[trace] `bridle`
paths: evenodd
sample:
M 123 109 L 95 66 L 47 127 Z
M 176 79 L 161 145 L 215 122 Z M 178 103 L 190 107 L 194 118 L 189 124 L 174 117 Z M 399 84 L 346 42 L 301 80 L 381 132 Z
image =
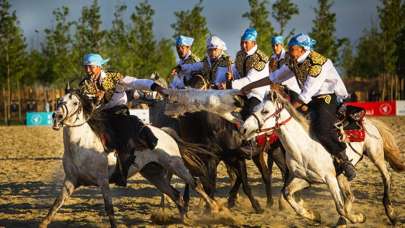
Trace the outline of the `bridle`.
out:
M 253 113 L 252 115 L 256 120 L 258 124 L 258 129 L 254 132 L 259 133 L 268 133 L 273 132 L 273 131 L 278 129 L 283 125 L 284 125 L 292 119 L 292 118 L 291 114 L 287 119 L 280 122 L 278 122 L 280 118 L 280 114 L 283 109 L 284 111 L 284 104 L 281 103 L 276 101 L 273 103 L 275 103 L 277 107 L 274 113 L 271 114 L 262 121 L 259 118 L 256 114 L 257 113 Z M 272 127 L 268 128 L 262 128 L 265 122 L 271 118 L 275 118 L 275 120 L 276 124 Z
M 57 108 L 61 107 L 64 113 L 66 113 L 62 119 L 58 122 L 63 126 L 70 127 L 76 127 L 81 126 L 86 123 L 87 123 L 90 118 L 90 116 L 83 121 L 83 122 L 76 124 L 71 124 L 64 122 L 65 120 L 70 118 L 76 114 L 80 114 L 83 110 L 83 106 L 82 106 L 81 102 L 78 103 L 78 108 L 74 111 L 71 113 L 69 113 L 69 110 L 66 104 L 68 103 L 65 101 L 59 101 L 57 105 Z M 80 101 L 80 99 L 79 95 L 75 94 L 71 94 L 68 96 L 75 96 Z M 75 121 L 79 120 L 79 116 L 77 116 Z

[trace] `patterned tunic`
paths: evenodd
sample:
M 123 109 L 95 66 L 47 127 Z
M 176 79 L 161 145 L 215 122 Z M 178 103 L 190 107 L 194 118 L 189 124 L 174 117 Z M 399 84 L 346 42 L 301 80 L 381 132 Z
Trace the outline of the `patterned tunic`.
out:
M 305 81 L 306 81 L 308 76 L 315 77 L 316 77 L 321 73 L 322 67 L 326 62 L 327 58 L 314 51 L 311 51 L 307 58 L 301 63 L 297 63 L 299 62 L 290 59 L 287 64 L 290 69 L 294 74 L 297 79 L 298 82 L 301 89 L 304 85 Z
M 126 105 L 127 101 L 127 96 L 125 91 L 134 89 L 137 90 L 150 90 L 153 84 L 153 80 L 145 79 L 138 79 L 133 77 L 127 76 L 123 76 L 122 74 L 115 72 L 106 72 L 102 71 L 98 80 L 93 82 L 89 77 L 84 78 L 79 85 L 82 92 L 92 98 L 97 98 L 97 105 L 102 105 L 106 109 L 114 107 L 120 105 Z M 99 91 L 104 91 L 104 96 L 99 101 L 98 94 Z
M 341 78 L 330 60 L 314 51 L 308 51 L 296 60 L 290 59 L 287 64 L 283 66 L 278 70 L 274 72 L 270 75 L 270 80 L 277 83 L 280 83 L 294 77 L 296 78 L 300 88 L 301 89 L 299 97 L 300 100 L 307 104 L 311 101 L 313 97 L 321 95 L 336 94 L 339 99 L 345 99 L 348 95 L 346 88 Z
M 216 61 L 212 62 L 210 62 L 208 57 L 207 56 L 203 59 L 202 64 L 203 62 L 203 67 L 201 72 L 205 79 L 211 84 L 213 84 L 216 79 L 217 72 L 219 67 L 227 67 L 227 56 L 225 55 L 221 55 Z
M 102 100 L 100 100 L 101 104 L 103 104 L 108 103 L 111 99 L 116 89 L 116 87 L 119 81 L 123 79 L 124 77 L 123 75 L 117 72 L 106 72 L 105 75 L 106 75 L 103 80 L 99 80 L 96 82 L 92 81 L 89 76 L 87 77 L 81 81 L 80 86 L 81 91 L 91 97 L 95 97 L 98 91 L 102 91 L 104 92 L 104 96 Z
M 269 66 L 268 62 L 270 58 L 260 50 L 258 50 L 257 45 L 247 52 L 242 51 L 242 50 L 237 53 L 235 61 L 235 65 L 233 71 L 235 78 L 239 78 L 232 81 L 232 89 L 241 89 L 245 86 L 251 83 L 259 80 L 269 75 Z M 250 90 L 252 91 L 246 96 L 249 98 L 254 97 L 261 101 L 263 100 L 265 96 L 269 89 L 269 87 L 261 87 Z
M 265 67 L 269 60 L 269 57 L 260 50 L 257 50 L 254 54 L 247 56 L 247 55 L 244 51 L 240 51 L 237 53 L 235 62 L 237 71 L 238 71 L 240 78 L 242 78 L 246 76 L 248 72 L 252 69 L 254 69 L 258 71 L 262 71 Z

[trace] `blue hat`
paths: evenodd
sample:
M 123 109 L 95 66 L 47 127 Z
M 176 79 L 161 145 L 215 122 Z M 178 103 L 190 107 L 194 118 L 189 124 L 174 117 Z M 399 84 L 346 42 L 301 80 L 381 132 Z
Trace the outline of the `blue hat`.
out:
M 258 34 L 255 28 L 250 28 L 246 29 L 241 38 L 242 41 L 256 41 L 257 36 Z
M 93 53 L 88 53 L 90 54 L 86 54 L 83 58 L 83 65 L 93 65 L 101 67 L 103 65 L 109 61 L 109 59 L 103 59 L 101 56 L 101 55 Z
M 192 46 L 194 39 L 191 37 L 189 37 L 181 35 L 176 39 L 176 46 L 184 45 L 187 46 Z
M 303 33 L 299 33 L 291 38 L 288 44 L 288 46 L 292 46 L 297 45 L 302 47 L 307 50 L 309 50 L 313 49 L 313 48 L 316 43 L 316 41 L 308 36 L 308 35 Z
M 273 36 L 271 40 L 272 45 L 281 44 L 283 44 L 284 40 L 283 36 L 279 35 L 275 36 Z

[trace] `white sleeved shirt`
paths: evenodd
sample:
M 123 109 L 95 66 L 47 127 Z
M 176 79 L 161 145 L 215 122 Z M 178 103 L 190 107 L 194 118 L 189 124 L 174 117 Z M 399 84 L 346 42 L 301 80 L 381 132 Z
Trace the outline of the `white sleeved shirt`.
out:
M 268 77 L 269 73 L 269 68 L 268 63 L 266 63 L 264 68 L 260 71 L 257 70 L 253 68 L 248 71 L 246 75 L 246 76 L 241 78 L 237 70 L 236 71 L 236 66 L 233 67 L 233 70 L 235 78 L 239 78 L 240 79 L 233 80 L 232 83 L 232 88 L 235 89 L 241 89 L 245 86 L 251 83 L 259 80 L 263 78 Z M 264 98 L 267 93 L 270 89 L 269 85 L 268 86 L 260 87 L 251 90 L 249 94 L 247 94 L 247 98 L 255 97 L 261 101 L 263 101 Z M 257 45 L 251 49 L 247 54 L 247 56 L 253 55 L 257 50 Z
M 182 71 L 183 72 L 178 72 L 174 77 L 169 86 L 170 88 L 177 89 L 184 89 L 185 87 L 184 82 L 184 78 L 189 79 L 190 76 L 191 78 L 191 74 L 188 74 Z M 180 59 L 178 62 L 178 65 L 182 65 L 190 56 L 191 58 L 191 51 L 189 51 L 189 52 L 184 59 Z
M 323 64 L 321 72 L 317 77 L 308 76 L 302 87 L 302 88 L 299 94 L 299 99 L 307 104 L 311 101 L 314 96 L 329 94 L 335 94 L 339 99 L 343 99 L 347 97 L 348 93 L 344 84 L 341 78 L 332 63 L 329 59 Z M 295 77 L 294 73 L 291 71 L 287 65 L 283 65 L 280 69 L 273 72 L 270 76 L 271 81 L 279 83 Z M 298 59 L 298 62 L 303 62 L 310 52 L 308 50 L 305 54 Z
M 301 93 L 301 90 L 295 77 L 292 77 L 280 83 L 296 93 L 299 94 Z M 280 55 L 280 56 L 275 55 L 277 54 L 273 54 L 271 58 L 276 60 L 277 62 L 283 59 L 285 59 L 286 53 L 286 52 L 283 47 L 281 54 Z M 283 64 L 280 68 L 284 66 L 286 64 Z
M 134 77 L 129 76 L 125 76 L 121 81 L 119 81 L 117 85 L 114 93 L 110 101 L 103 106 L 103 109 L 106 109 L 114 107 L 120 105 L 126 105 L 128 100 L 125 91 L 134 89 L 137 90 L 150 90 L 152 85 L 153 85 L 154 81 L 149 79 L 138 79 Z M 101 83 L 105 79 L 106 75 L 102 70 L 100 77 Z
M 181 65 L 182 71 L 185 74 L 189 75 L 192 73 L 190 72 L 202 71 L 204 66 L 204 64 L 202 61 L 200 62 L 193 63 L 189 64 L 185 64 Z M 216 72 L 213 83 L 216 85 L 218 85 L 224 82 L 226 82 L 226 79 L 227 67 L 218 67 L 216 71 Z M 211 62 L 209 57 L 207 56 L 209 66 L 211 67 Z

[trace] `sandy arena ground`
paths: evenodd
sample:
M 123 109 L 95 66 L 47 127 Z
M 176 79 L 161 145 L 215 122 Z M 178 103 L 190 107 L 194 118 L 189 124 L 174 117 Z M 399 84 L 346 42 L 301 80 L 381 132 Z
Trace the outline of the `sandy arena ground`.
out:
M 64 174 L 61 159 L 63 153 L 62 132 L 57 132 L 48 127 L 0 127 L 0 227 L 37 227 L 39 222 L 47 213 L 60 189 Z M 314 186 L 302 192 L 302 196 L 307 206 L 320 212 L 323 221 L 319 224 L 308 221 L 298 216 L 290 209 L 280 212 L 276 201 L 272 208 L 267 208 L 263 214 L 255 214 L 248 200 L 241 190 L 237 206 L 228 213 L 224 213 L 216 217 L 203 215 L 203 210 L 198 204 L 199 200 L 193 193 L 189 215 L 186 224 L 178 224 L 170 218 L 167 227 L 192 227 L 201 226 L 226 227 L 230 226 L 263 227 L 329 227 L 334 225 L 338 218 L 334 205 L 329 193 L 324 186 Z M 124 227 L 153 227 L 158 226 L 150 216 L 161 214 L 159 210 L 160 194 L 157 189 L 138 175 L 130 180 L 129 189 L 112 186 L 113 200 L 118 225 Z M 367 220 L 364 224 L 352 225 L 348 227 L 383 227 L 390 226 L 382 204 L 383 185 L 379 174 L 373 164 L 366 157 L 358 168 L 358 175 L 352 186 L 356 199 L 354 206 L 354 211 L 366 213 Z M 62 207 L 49 227 L 108 227 L 109 223 L 105 213 L 102 197 L 99 189 L 92 187 L 83 187 L 74 193 L 72 198 Z M 397 227 L 405 226 L 405 200 L 405 183 L 403 174 L 392 173 L 392 199 L 399 216 L 399 223 Z M 259 174 L 252 162 L 248 160 L 250 182 L 255 196 L 265 208 L 265 199 L 264 188 Z M 405 117 L 382 118 L 393 130 L 401 149 L 405 153 Z M 219 202 L 225 205 L 230 182 L 226 175 L 222 165 L 219 170 L 218 186 L 216 195 Z M 281 184 L 279 170 L 275 167 L 275 173 L 273 193 L 276 199 L 280 194 Z M 166 217 L 176 217 L 179 213 L 172 202 L 165 213 L 171 215 Z M 178 189 L 182 189 L 182 184 L 177 180 L 172 181 Z

